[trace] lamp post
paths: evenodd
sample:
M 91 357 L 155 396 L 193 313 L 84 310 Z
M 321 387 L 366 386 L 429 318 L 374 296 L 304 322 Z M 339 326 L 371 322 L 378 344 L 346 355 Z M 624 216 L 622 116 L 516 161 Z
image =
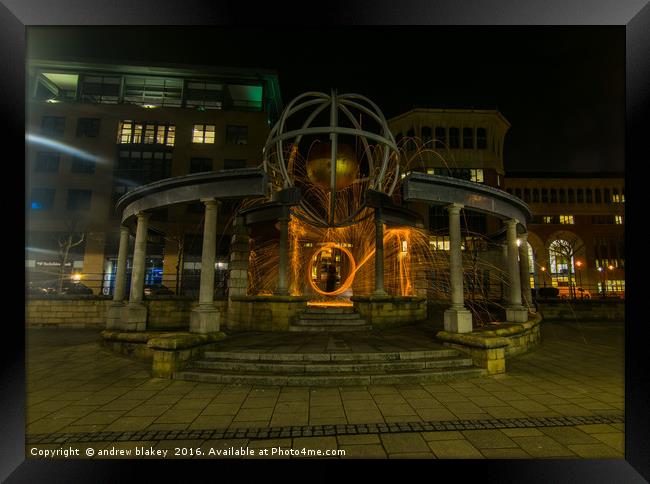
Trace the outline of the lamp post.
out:
M 577 272 L 578 282 L 579 288 L 578 289 L 581 295 L 581 299 L 585 298 L 584 297 L 584 288 L 582 287 L 581 276 L 581 270 L 582 262 L 580 261 L 576 261 Z
M 610 271 L 613 271 L 614 270 L 614 266 L 610 264 L 608 267 L 609 272 Z
M 546 287 L 546 281 L 545 277 L 546 271 L 546 267 L 543 266 L 540 268 L 543 274 L 542 276 L 543 286 L 544 287 Z

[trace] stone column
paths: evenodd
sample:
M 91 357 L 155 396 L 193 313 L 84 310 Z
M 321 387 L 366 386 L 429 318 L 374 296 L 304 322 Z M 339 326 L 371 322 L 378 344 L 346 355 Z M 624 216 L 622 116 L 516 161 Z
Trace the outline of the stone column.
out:
M 146 328 L 147 310 L 146 306 L 142 303 L 145 273 L 146 253 L 148 226 L 150 214 L 145 212 L 139 212 L 137 215 L 137 225 L 135 241 L 129 301 L 123 312 L 122 325 L 122 329 L 130 331 L 144 331 Z
M 375 282 L 374 295 L 383 296 L 387 295 L 387 294 L 384 288 L 384 253 L 383 240 L 384 236 L 382 215 L 380 207 L 376 207 L 374 215 L 375 215 Z
M 241 314 L 242 310 L 242 306 L 240 301 L 236 300 L 238 296 L 247 296 L 248 292 L 248 273 L 250 254 L 250 239 L 247 228 L 245 224 L 245 217 L 241 216 L 237 216 L 234 221 L 233 226 L 233 234 L 231 239 L 229 263 L 228 284 L 228 304 L 227 313 L 228 315 L 226 323 L 228 329 L 241 329 L 242 319 L 247 316 Z
M 514 219 L 510 219 L 505 222 L 507 230 L 507 247 L 508 269 L 510 284 L 508 295 L 508 301 L 506 309 L 506 320 L 510 322 L 525 322 L 528 318 L 528 311 L 521 303 L 521 289 L 520 272 L 518 258 L 517 235 L 516 227 L 518 222 Z
M 444 314 L 444 327 L 447 332 L 466 333 L 472 331 L 472 317 L 471 312 L 464 307 L 463 271 L 462 262 L 460 221 L 460 211 L 462 206 L 457 204 L 453 204 L 447 207 L 449 218 L 450 258 L 450 271 L 451 307 Z
M 128 255 L 129 235 L 130 235 L 128 227 L 120 226 L 120 237 L 116 272 L 113 296 L 113 300 L 107 311 L 107 318 L 106 329 L 114 329 L 118 328 L 120 324 L 122 311 L 124 306 L 124 302 L 126 283 L 127 255 Z
M 289 295 L 287 277 L 289 246 L 288 228 L 289 222 L 289 211 L 288 207 L 284 206 L 282 208 L 282 215 L 279 220 L 280 228 L 279 257 L 278 288 L 277 286 L 276 295 L 283 295 L 281 296 Z
M 214 286 L 217 218 L 218 206 L 218 202 L 214 199 L 206 199 L 201 201 L 205 204 L 205 211 L 200 279 L 199 302 L 198 307 L 192 310 L 190 322 L 190 332 L 197 333 L 207 333 L 219 331 L 220 323 L 220 316 L 219 312 L 214 305 Z
M 532 298 L 530 282 L 530 270 L 528 254 L 527 232 L 519 236 L 520 241 L 519 252 L 519 262 L 522 298 L 524 306 L 530 310 L 534 310 L 534 306 L 532 304 Z

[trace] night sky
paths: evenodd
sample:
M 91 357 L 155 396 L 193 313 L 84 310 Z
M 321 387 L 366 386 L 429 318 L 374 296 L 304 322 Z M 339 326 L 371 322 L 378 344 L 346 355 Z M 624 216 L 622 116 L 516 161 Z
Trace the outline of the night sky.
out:
M 625 27 L 359 27 L 282 27 L 277 28 L 154 27 L 138 28 L 111 28 L 70 27 L 28 28 L 28 56 L 41 59 L 130 61 L 145 64 L 153 62 L 275 68 L 279 74 L 281 92 L 285 103 L 301 92 L 337 88 L 339 92 L 357 92 L 375 101 L 389 118 L 415 107 L 498 109 L 512 124 L 505 141 L 504 158 L 506 171 L 585 173 L 622 172 L 624 167 L 625 91 Z

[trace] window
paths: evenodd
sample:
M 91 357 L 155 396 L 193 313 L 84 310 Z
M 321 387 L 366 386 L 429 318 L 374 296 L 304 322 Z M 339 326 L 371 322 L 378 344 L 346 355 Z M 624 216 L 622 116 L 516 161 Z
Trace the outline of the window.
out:
M 477 128 L 476 132 L 477 142 L 477 149 L 486 149 L 487 147 L 487 142 L 486 129 L 484 128 Z
M 550 202 L 553 203 L 557 203 L 557 191 L 555 188 L 551 188 L 550 191 Z
M 460 140 L 459 139 L 459 128 L 453 127 L 449 129 L 449 148 L 454 149 L 458 149 L 459 147 Z
M 589 188 L 588 187 L 585 191 L 586 204 L 587 203 L 593 203 L 592 190 Z
M 623 224 L 623 217 L 620 215 L 616 215 L 614 216 L 615 224 Z
M 474 145 L 474 132 L 473 128 L 469 128 L 465 127 L 467 128 L 463 128 L 463 148 L 466 149 L 473 149 Z
M 548 191 L 546 188 L 542 188 L 541 191 L 541 202 L 544 203 L 548 203 Z
M 579 188 L 576 190 L 577 196 L 577 203 L 584 203 L 584 194 L 583 189 Z
M 564 188 L 559 188 L 561 189 L 558 189 L 559 198 L 559 202 L 562 203 L 566 203 L 566 192 Z
M 191 158 L 190 163 L 190 173 L 194 173 L 207 172 L 212 171 L 213 164 L 212 159 L 208 158 Z
M 525 188 L 523 191 L 523 200 L 527 203 L 529 203 L 531 200 L 531 192 L 529 188 Z
M 613 216 L 609 215 L 595 215 L 593 216 L 592 217 L 592 224 L 614 224 L 615 220 Z
M 570 187 L 567 191 L 568 204 L 569 203 L 575 203 L 575 194 L 573 189 L 571 188 Z
M 91 194 L 91 190 L 68 190 L 67 207 L 68 210 L 90 210 Z
M 223 105 L 223 85 L 211 82 L 195 81 L 190 81 L 186 83 L 186 102 L 185 100 L 186 107 L 195 107 L 201 110 L 214 109 L 222 109 Z
M 51 152 L 38 152 L 34 165 L 34 172 L 41 172 L 54 173 L 58 172 L 60 157 L 59 153 Z
M 446 131 L 445 127 L 436 127 L 435 130 L 435 134 L 436 142 L 435 147 L 438 148 L 444 148 L 447 144 L 447 138 Z
M 247 145 L 248 137 L 248 126 L 238 126 L 230 125 L 226 127 L 226 143 L 231 144 L 243 145 Z
M 54 202 L 55 190 L 46 188 L 35 188 L 31 190 L 30 204 L 31 210 L 48 210 L 52 208 Z
M 429 127 L 422 127 L 421 132 L 422 140 L 423 144 L 425 144 L 429 143 L 432 139 L 432 129 Z
M 539 189 L 535 188 L 532 191 L 533 196 L 532 198 L 532 202 L 535 203 L 539 203 L 540 199 Z
M 132 76 L 125 76 L 124 81 L 124 102 L 148 106 L 163 106 L 180 107 L 182 102 L 182 89 L 183 81 L 180 79 L 175 79 L 156 77 Z
M 594 195 L 595 203 L 602 203 L 601 190 L 597 188 L 594 191 Z
M 429 241 L 430 247 L 436 250 L 450 250 L 450 243 L 449 236 L 438 236 L 434 237 L 431 237 Z
M 41 128 L 41 132 L 44 136 L 57 137 L 61 137 L 64 135 L 65 121 L 65 117 L 51 116 L 44 116 L 42 119 Z
M 95 162 L 91 161 L 78 157 L 73 157 L 72 162 L 71 168 L 71 172 L 76 173 L 92 174 L 95 173 Z
M 483 169 L 470 169 L 470 180 L 475 182 L 482 183 L 484 182 Z
M 574 216 L 572 215 L 560 215 L 559 218 L 559 222 L 562 224 L 574 224 Z
M 89 76 L 84 76 L 81 89 L 81 97 L 82 101 L 94 103 L 117 104 L 119 97 L 121 78 L 117 77 Z
M 606 187 L 603 191 L 603 196 L 604 200 L 602 200 L 606 203 L 611 203 L 610 192 L 611 191 L 607 188 Z
M 169 146 L 174 146 L 175 138 L 175 126 L 155 123 L 144 123 L 127 120 L 121 121 L 118 130 L 118 144 L 155 144 Z
M 553 222 L 553 217 L 551 216 L 543 216 L 543 223 L 548 224 L 552 224 Z
M 514 191 L 514 194 L 516 197 L 521 199 L 522 197 L 522 192 L 520 188 L 516 188 Z
M 612 192 L 612 202 L 617 203 L 622 203 L 623 201 L 622 196 L 618 194 L 618 189 L 613 189 Z
M 125 194 L 127 190 L 137 186 L 171 177 L 172 154 L 163 148 L 159 148 L 154 145 L 148 147 L 144 145 L 133 145 L 129 146 L 121 146 L 119 152 L 113 175 L 114 184 L 113 189 L 114 202 L 121 196 Z
M 98 137 L 99 131 L 100 119 L 94 118 L 79 118 L 77 121 L 77 128 L 76 137 Z
M 214 144 L 215 140 L 215 125 L 195 124 L 193 125 L 192 140 L 193 143 Z
M 236 169 L 245 168 L 246 166 L 246 160 L 240 159 L 225 159 L 224 162 L 224 169 Z

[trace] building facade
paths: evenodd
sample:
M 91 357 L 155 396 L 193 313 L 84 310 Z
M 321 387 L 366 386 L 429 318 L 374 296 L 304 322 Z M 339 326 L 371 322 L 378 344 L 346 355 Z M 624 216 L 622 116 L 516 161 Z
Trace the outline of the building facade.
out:
M 120 234 L 115 202 L 128 191 L 138 186 L 166 178 L 201 172 L 258 165 L 269 127 L 282 109 L 277 74 L 268 70 L 170 66 L 144 66 L 32 60 L 28 66 L 26 193 L 26 264 L 27 280 L 42 286 L 55 286 L 64 276 L 78 280 L 98 294 L 111 294 Z M 181 292 L 180 281 L 185 279 L 184 293 L 192 293 L 198 284 L 203 209 L 189 205 L 172 207 L 153 218 L 148 245 L 146 284 L 164 284 L 175 292 Z M 216 268 L 223 275 L 227 267 L 228 237 L 224 236 L 219 247 Z M 222 204 L 218 230 L 223 233 L 229 225 L 230 205 Z

